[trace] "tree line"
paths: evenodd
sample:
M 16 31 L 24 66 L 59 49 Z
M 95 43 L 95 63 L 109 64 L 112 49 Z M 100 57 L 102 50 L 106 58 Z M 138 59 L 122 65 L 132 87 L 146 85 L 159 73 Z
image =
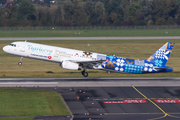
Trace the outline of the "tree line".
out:
M 46 4 L 42 4 L 39 0 L 16 0 L 16 2 L 11 2 L 7 3 L 4 7 L 0 8 L 0 27 L 31 26 L 136 26 L 141 26 L 146 25 L 144 26 L 157 25 L 180 25 L 180 0 L 56 0 L 52 4 L 50 0 L 44 0 Z

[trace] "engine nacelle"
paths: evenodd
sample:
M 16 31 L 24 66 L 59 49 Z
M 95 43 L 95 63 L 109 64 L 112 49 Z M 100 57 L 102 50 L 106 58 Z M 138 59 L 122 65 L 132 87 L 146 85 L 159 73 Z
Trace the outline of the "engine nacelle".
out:
M 79 64 L 73 62 L 67 61 L 62 61 L 62 63 L 60 65 L 62 68 L 72 70 L 81 70 L 81 67 L 80 69 Z

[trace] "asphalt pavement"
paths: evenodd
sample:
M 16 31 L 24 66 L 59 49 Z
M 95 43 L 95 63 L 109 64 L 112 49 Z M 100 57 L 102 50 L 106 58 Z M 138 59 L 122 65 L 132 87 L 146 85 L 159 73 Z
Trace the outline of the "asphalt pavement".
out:
M 176 120 L 180 119 L 180 78 L 0 78 L 0 87 L 10 87 L 26 89 L 34 89 L 55 91 L 59 93 L 63 98 L 67 106 L 71 112 L 73 116 L 39 116 L 35 117 L 35 120 L 60 120 L 58 119 L 67 120 L 71 120 L 69 119 L 78 120 L 120 120 L 118 119 L 126 120 L 130 120 L 134 119 L 141 120 L 153 120 L 157 119 L 166 120 Z
M 154 37 L 0 37 L 0 40 L 152 40 L 156 39 L 154 40 L 163 39 L 180 39 L 180 36 L 157 36 L 159 37 L 152 36 Z
M 52 90 L 60 93 L 73 115 L 73 120 L 100 120 L 120 120 L 118 119 L 126 120 L 130 120 L 134 119 L 141 120 L 152 120 L 156 119 L 161 118 L 161 120 L 176 120 L 180 119 L 180 87 L 152 87 L 154 86 L 148 87 L 137 87 L 133 86 L 131 87 L 65 87 L 47 88 L 39 87 L 34 89 L 48 90 Z M 32 89 L 31 87 L 27 89 Z M 42 119 L 45 120 L 47 119 Z M 54 120 L 56 119 L 51 119 Z
M 113 87 L 127 86 L 131 87 L 132 85 L 137 86 L 180 86 L 180 78 L 0 78 L 0 87 Z

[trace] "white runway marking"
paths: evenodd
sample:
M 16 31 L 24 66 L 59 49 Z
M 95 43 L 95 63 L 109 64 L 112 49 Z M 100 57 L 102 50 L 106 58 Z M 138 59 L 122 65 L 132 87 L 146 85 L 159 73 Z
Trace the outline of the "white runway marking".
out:
M 16 84 L 21 85 L 19 84 L 23 85 L 21 84 L 26 85 L 44 85 L 49 84 L 47 85 L 52 84 L 58 84 L 58 82 L 0 82 L 0 85 L 12 85 Z

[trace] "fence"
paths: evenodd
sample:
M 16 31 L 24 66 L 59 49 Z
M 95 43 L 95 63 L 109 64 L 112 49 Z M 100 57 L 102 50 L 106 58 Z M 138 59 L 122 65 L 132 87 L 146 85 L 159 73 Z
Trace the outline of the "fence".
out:
M 52 27 L 48 26 L 40 27 L 0 27 L 0 31 L 5 31 L 20 30 L 128 30 L 133 29 L 131 30 L 140 29 L 180 29 L 180 25 L 172 25 L 170 26 L 58 26 Z

